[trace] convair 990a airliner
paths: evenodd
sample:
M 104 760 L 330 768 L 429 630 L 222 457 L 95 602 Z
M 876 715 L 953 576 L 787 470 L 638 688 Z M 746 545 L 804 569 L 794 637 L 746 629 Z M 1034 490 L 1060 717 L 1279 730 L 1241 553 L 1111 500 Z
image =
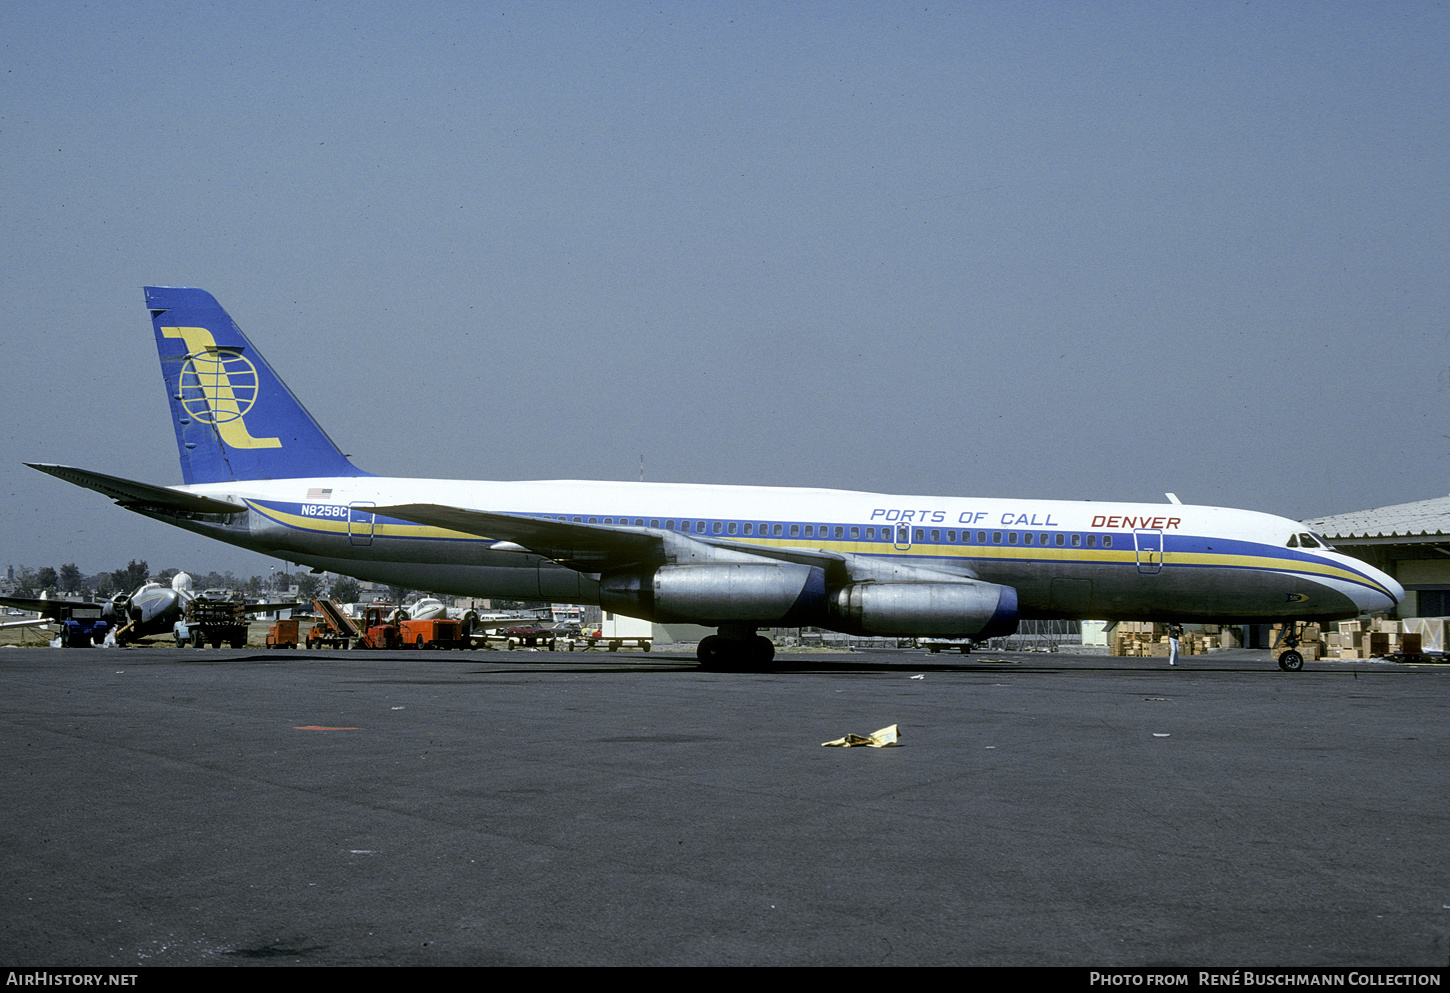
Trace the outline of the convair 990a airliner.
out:
M 719 628 L 698 647 L 700 661 L 720 666 L 760 664 L 773 658 L 773 646 L 756 631 L 769 626 L 816 626 L 854 634 L 982 639 L 1010 634 L 1024 618 L 1246 622 L 1328 620 L 1393 609 L 1404 591 L 1391 577 L 1330 547 L 1294 521 L 1261 513 L 1211 507 L 887 495 L 843 490 L 561 480 L 494 482 L 379 477 L 360 470 L 336 447 L 214 298 L 200 288 L 145 288 L 179 447 L 184 486 L 156 486 L 55 464 L 34 467 L 112 498 L 125 508 L 219 540 L 323 570 L 437 593 L 593 604 L 610 611 L 661 622 L 687 622 Z M 1291 641 L 1279 665 L 1295 670 L 1303 664 Z

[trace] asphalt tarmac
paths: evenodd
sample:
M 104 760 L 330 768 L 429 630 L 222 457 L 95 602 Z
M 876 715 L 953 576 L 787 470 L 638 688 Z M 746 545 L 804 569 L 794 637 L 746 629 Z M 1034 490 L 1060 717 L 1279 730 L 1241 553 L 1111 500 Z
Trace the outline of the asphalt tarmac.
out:
M 1162 660 L 1057 655 L 933 656 L 918 652 L 783 656 L 771 673 L 704 673 L 684 654 L 416 653 L 0 649 L 0 963 L 19 966 L 256 965 L 725 965 L 1446 966 L 1450 944 L 1450 667 L 1319 661 L 1283 674 L 1260 652 L 1220 652 L 1169 670 Z M 900 748 L 821 748 L 822 741 L 899 724 Z

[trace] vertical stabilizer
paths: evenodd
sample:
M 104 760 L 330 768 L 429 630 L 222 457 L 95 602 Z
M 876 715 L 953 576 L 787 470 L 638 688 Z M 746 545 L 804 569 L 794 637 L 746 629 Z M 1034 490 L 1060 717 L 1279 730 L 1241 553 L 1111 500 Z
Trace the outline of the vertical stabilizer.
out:
M 185 484 L 255 479 L 368 475 L 352 465 L 290 391 L 211 294 L 197 288 L 145 287 L 178 444 Z

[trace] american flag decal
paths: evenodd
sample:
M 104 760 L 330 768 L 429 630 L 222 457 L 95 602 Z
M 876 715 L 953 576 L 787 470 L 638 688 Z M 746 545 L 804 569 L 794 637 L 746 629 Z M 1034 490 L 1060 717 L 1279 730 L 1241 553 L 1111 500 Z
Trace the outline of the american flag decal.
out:
M 332 492 L 331 488 L 310 488 L 307 492 L 307 499 L 311 500 L 322 499 L 330 499 Z

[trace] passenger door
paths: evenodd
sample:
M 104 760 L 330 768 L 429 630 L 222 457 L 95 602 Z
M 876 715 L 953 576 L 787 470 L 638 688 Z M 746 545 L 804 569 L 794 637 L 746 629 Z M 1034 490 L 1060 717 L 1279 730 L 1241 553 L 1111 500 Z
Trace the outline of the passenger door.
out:
M 1156 575 L 1161 572 L 1164 561 L 1164 535 L 1161 529 L 1135 530 L 1134 535 L 1138 573 L 1146 575 Z
M 376 505 L 372 502 L 349 503 L 348 532 L 350 543 L 355 546 L 370 546 L 373 538 L 375 523 L 375 516 L 372 509 Z

